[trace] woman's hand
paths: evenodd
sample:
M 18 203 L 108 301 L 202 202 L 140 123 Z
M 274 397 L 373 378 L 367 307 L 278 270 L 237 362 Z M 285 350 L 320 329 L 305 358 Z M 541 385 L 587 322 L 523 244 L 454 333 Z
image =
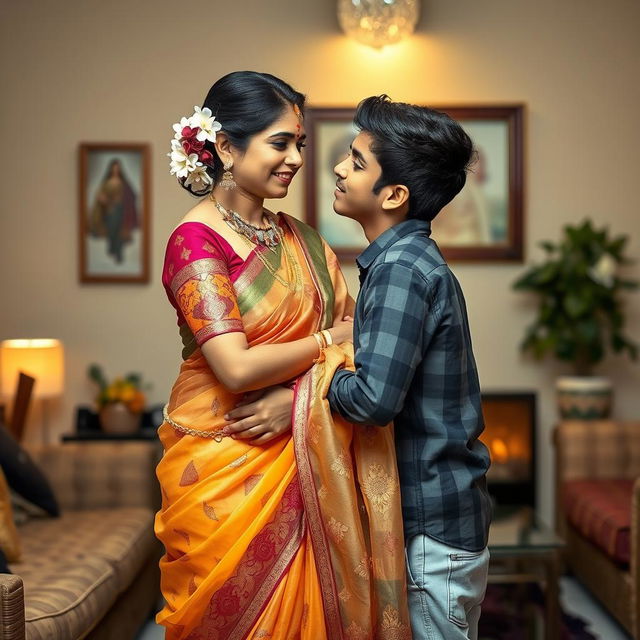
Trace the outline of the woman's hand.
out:
M 334 323 L 333 327 L 329 329 L 329 331 L 335 344 L 340 344 L 344 342 L 353 342 L 353 318 L 349 316 L 345 316 L 345 318 Z
M 247 440 L 251 445 L 263 445 L 290 431 L 291 427 L 291 412 L 293 401 L 293 391 L 287 387 L 275 386 L 263 391 L 252 392 L 246 395 L 242 402 L 225 416 L 228 422 L 224 429 L 225 433 L 237 439 Z

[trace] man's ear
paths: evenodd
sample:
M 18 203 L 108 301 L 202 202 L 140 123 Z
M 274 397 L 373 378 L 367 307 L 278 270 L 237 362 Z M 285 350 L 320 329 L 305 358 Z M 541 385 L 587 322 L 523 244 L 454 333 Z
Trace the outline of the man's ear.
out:
M 382 208 L 390 213 L 394 213 L 401 209 L 403 209 L 408 206 L 410 191 L 405 185 L 387 185 L 384 189 L 385 193 L 381 204 Z

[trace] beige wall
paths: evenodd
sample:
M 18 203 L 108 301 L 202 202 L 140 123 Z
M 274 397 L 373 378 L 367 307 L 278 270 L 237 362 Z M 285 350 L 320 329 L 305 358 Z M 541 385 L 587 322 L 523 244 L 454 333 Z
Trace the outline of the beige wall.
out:
M 0 323 L 0 337 L 58 337 L 64 341 L 67 359 L 66 394 L 52 415 L 58 432 L 70 431 L 74 405 L 91 400 L 92 390 L 84 375 L 88 362 L 101 362 L 111 375 L 137 369 L 154 384 L 151 401 L 165 400 L 179 364 L 179 343 L 172 312 L 165 299 L 159 275 L 166 236 L 192 202 L 168 174 L 166 154 L 173 122 L 201 101 L 212 80 L 231 70 L 247 68 L 273 72 L 307 93 L 311 105 L 351 105 L 366 95 L 387 91 L 393 98 L 424 103 L 492 103 L 521 101 L 527 104 L 526 237 L 527 261 L 538 259 L 537 241 L 558 236 L 562 223 L 589 217 L 631 234 L 630 253 L 637 258 L 640 248 L 636 166 L 640 139 L 637 117 L 640 92 L 639 4 L 634 0 L 504 1 L 428 0 L 415 38 L 380 54 L 349 41 L 339 33 L 332 0 L 208 1 L 187 5 L 164 0 L 56 1 L 0 2 L 1 118 L 0 224 L 3 307 Z M 148 286 L 80 285 L 77 279 L 77 148 L 80 141 L 149 141 L 153 147 L 152 190 L 153 197 L 152 280 Z M 551 517 L 551 452 L 549 437 L 554 415 L 552 385 L 558 365 L 533 363 L 521 357 L 517 347 L 531 314 L 531 304 L 509 290 L 522 265 L 488 265 L 453 265 L 466 292 L 483 388 L 495 390 L 537 388 L 540 392 L 539 454 L 541 462 L 540 503 L 544 517 Z M 616 415 L 638 417 L 639 366 L 613 359 L 602 368 L 616 383 Z M 283 207 L 303 218 L 301 177 Z M 639 340 L 640 298 L 629 301 L 630 332 Z M 39 415 L 34 411 L 29 438 L 37 438 Z M 347 274 L 354 288 L 358 278 L 350 267 Z

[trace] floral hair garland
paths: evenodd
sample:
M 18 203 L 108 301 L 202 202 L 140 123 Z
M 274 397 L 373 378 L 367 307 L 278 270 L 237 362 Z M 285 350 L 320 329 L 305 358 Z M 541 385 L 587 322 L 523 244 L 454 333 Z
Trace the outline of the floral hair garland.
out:
M 213 166 L 213 154 L 204 148 L 206 141 L 215 142 L 216 134 L 221 128 L 221 123 L 216 120 L 209 108 L 201 108 L 195 105 L 193 115 L 189 118 L 183 117 L 180 121 L 172 126 L 175 134 L 171 144 L 171 152 L 167 155 L 171 158 L 170 167 L 170 173 L 178 178 L 185 186 L 190 187 L 194 193 L 203 193 L 210 189 L 213 181 L 205 168 Z

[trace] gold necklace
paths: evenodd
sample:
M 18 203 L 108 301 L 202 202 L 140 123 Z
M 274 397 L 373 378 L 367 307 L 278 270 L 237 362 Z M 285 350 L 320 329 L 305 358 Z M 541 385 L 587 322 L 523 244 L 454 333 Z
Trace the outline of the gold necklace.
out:
M 221 205 L 211 191 L 209 196 L 227 224 L 232 229 L 251 247 L 258 258 L 275 279 L 288 289 L 294 292 L 301 289 L 302 274 L 300 266 L 289 250 L 283 236 L 282 232 L 273 215 L 264 208 L 262 213 L 267 219 L 268 225 L 266 229 L 257 227 L 246 221 L 236 212 Z M 293 283 L 289 280 L 282 278 L 263 256 L 258 247 L 264 246 L 277 255 L 277 246 L 283 246 L 289 272 L 290 273 L 293 264 Z
M 249 222 L 243 219 L 241 215 L 232 209 L 228 209 L 218 202 L 212 191 L 209 196 L 211 200 L 217 208 L 226 224 L 239 235 L 250 240 L 251 242 L 265 246 L 274 251 L 276 246 L 281 240 L 277 226 L 271 218 L 266 214 L 266 210 L 263 209 L 263 217 L 267 218 L 267 227 L 260 227 Z
M 290 274 L 293 267 L 293 286 L 288 282 L 286 286 L 292 291 L 299 291 L 302 287 L 302 281 L 303 279 L 301 267 L 297 259 L 293 256 L 288 247 L 285 238 L 281 236 L 281 245 L 286 257 L 288 271 Z M 274 272 L 273 276 L 277 278 L 278 274 Z
M 242 236 L 246 243 L 253 248 L 255 254 L 265 267 L 276 280 L 292 292 L 301 290 L 302 273 L 301 268 L 298 262 L 291 253 L 289 249 L 280 229 L 278 228 L 281 239 L 279 245 L 283 249 L 285 253 L 289 274 L 293 265 L 293 284 L 290 280 L 286 280 L 279 275 L 276 268 L 274 267 L 263 257 L 259 247 L 255 247 L 249 239 Z M 277 253 L 277 249 L 273 248 L 274 253 Z

